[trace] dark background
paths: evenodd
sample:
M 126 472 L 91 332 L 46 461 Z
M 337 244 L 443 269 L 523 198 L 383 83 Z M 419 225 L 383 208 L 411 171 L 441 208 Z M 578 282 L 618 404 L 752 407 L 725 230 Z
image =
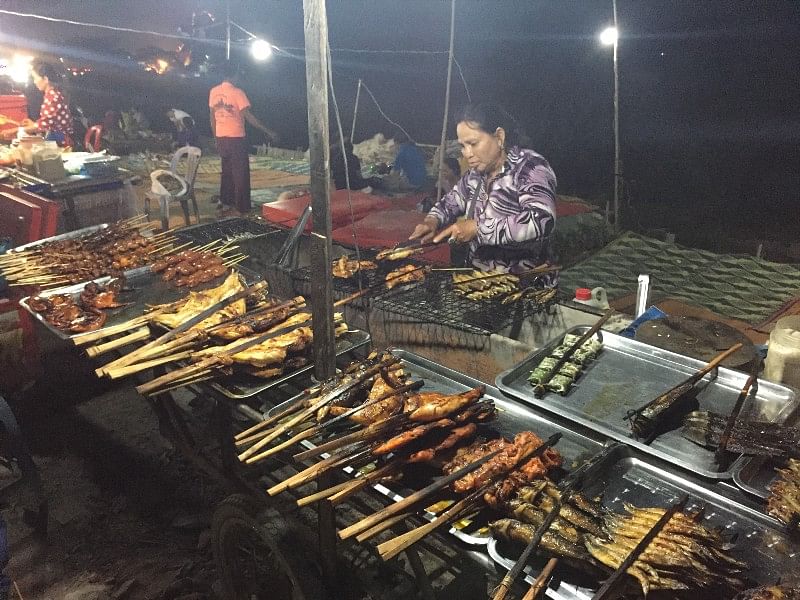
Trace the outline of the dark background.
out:
M 781 241 L 788 255 L 800 232 L 800 3 L 793 1 L 714 1 L 619 0 L 622 158 L 627 190 L 625 224 L 638 229 L 666 228 L 676 233 L 680 242 L 713 249 L 754 251 L 758 241 Z M 598 43 L 597 33 L 612 22 L 610 0 L 458 0 L 455 51 L 473 98 L 501 101 L 522 123 L 537 150 L 549 159 L 558 174 L 560 193 L 580 195 L 604 206 L 612 188 L 612 52 Z M 206 98 L 214 77 L 143 76 L 120 57 L 150 44 L 172 49 L 177 41 L 0 15 L 0 43 L 65 57 L 98 68 L 92 75 L 71 80 L 73 97 L 85 108 L 96 113 L 140 103 L 155 123 L 167 128 L 163 112 L 172 105 L 186 109 L 206 128 Z M 281 134 L 284 147 L 304 147 L 307 143 L 301 0 L 231 0 L 232 19 L 285 50 L 266 63 L 254 63 L 242 47 L 233 52 L 246 70 L 245 85 L 256 114 Z M 441 131 L 447 55 L 333 52 L 333 73 L 344 129 L 349 132 L 357 80 L 361 77 L 389 116 L 400 123 L 420 142 L 437 143 Z M 337 0 L 328 2 L 330 41 L 334 49 L 446 51 L 448 47 L 449 0 Z M 172 33 L 191 22 L 192 11 L 205 7 L 224 20 L 224 3 L 218 1 L 4 0 L 0 7 L 71 19 Z M 355 141 L 381 131 L 390 135 L 395 131 L 363 93 Z M 463 83 L 454 72 L 451 101 L 454 109 L 467 102 Z M 213 45 L 207 49 L 212 55 L 223 50 Z

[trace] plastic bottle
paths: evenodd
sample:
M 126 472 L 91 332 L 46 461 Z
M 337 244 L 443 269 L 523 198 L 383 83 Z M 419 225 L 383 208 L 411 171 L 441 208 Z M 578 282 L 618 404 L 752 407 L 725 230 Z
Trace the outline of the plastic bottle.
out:
M 767 357 L 765 363 L 764 377 L 774 382 L 783 383 L 800 388 L 800 315 L 793 315 L 779 319 L 770 335 Z
M 575 292 L 574 302 L 605 310 L 609 308 L 606 291 L 603 287 L 597 287 L 591 290 L 588 288 L 577 288 Z

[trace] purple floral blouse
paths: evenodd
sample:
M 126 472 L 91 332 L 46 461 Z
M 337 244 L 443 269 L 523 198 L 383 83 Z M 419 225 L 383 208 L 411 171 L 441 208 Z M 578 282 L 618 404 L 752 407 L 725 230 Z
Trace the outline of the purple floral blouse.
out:
M 507 151 L 507 159 L 500 174 L 490 181 L 482 174 L 472 170 L 465 174 L 452 190 L 442 197 L 429 212 L 429 216 L 436 217 L 441 228 L 451 225 L 461 216 L 471 216 L 477 222 L 478 234 L 469 244 L 469 259 L 475 268 L 485 271 L 520 272 L 554 260 L 552 241 L 556 220 L 556 176 L 544 157 L 532 151 L 514 146 Z M 557 281 L 555 277 L 542 279 L 543 285 L 554 286 Z M 475 190 L 480 188 L 480 192 L 476 195 Z

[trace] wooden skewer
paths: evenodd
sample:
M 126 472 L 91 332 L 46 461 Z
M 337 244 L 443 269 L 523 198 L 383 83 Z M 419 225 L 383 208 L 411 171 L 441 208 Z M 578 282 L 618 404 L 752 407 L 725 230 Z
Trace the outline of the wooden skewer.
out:
M 301 507 L 305 506 L 329 497 L 338 491 L 352 484 L 351 480 L 345 482 L 341 483 L 319 491 L 315 493 L 298 499 L 296 504 Z
M 366 530 L 387 518 L 405 510 L 419 501 L 440 490 L 494 458 L 501 451 L 497 450 L 469 464 L 446 476 L 439 478 L 424 488 L 385 508 L 371 515 L 340 531 L 338 535 L 343 540 Z
M 465 509 L 476 502 L 485 491 L 486 485 L 477 490 L 454 504 L 446 511 L 433 520 L 406 533 L 378 545 L 377 549 L 384 561 L 389 560 L 427 535 L 439 527 L 449 522 Z
M 356 536 L 356 539 L 360 544 L 367 540 L 382 532 L 398 523 L 413 516 L 414 512 L 406 512 L 386 519 L 380 523 Z
M 348 487 L 339 490 L 329 497 L 328 499 L 333 505 L 337 505 L 356 493 L 374 482 L 379 480 L 389 475 L 392 471 L 396 469 L 399 465 L 392 462 L 383 466 L 352 481 Z
M 268 489 L 267 492 L 271 497 L 288 489 L 298 487 L 306 483 L 311 481 L 326 471 L 347 465 L 362 458 L 370 457 L 370 449 L 363 449 L 352 454 L 344 455 L 340 454 L 336 454 L 316 463 Z
M 166 385 L 170 385 L 176 381 L 182 381 L 190 377 L 211 369 L 219 364 L 217 358 L 212 356 L 190 365 L 156 378 L 136 387 L 138 393 L 145 395 L 149 395 L 159 393 Z M 194 352 L 186 352 L 190 357 Z M 158 360 L 163 360 L 171 357 L 164 357 L 164 359 L 155 359 Z
M 384 430 L 396 424 L 404 415 L 401 414 L 371 425 L 363 429 L 347 434 L 335 438 L 308 450 L 295 454 L 293 458 L 299 461 L 306 460 L 320 454 L 363 441 L 368 441 L 373 438 L 383 435 Z
M 192 351 L 179 352 L 179 353 L 131 365 L 105 370 L 103 374 L 112 379 L 116 379 L 134 374 L 153 367 L 168 363 L 187 359 L 191 357 L 193 353 Z
M 253 464 L 267 458 L 272 455 L 284 449 L 311 437 L 316 433 L 315 428 L 313 425 L 296 434 L 287 440 L 260 453 L 250 457 L 245 460 L 245 464 Z
M 235 265 L 249 258 L 249 255 L 244 255 L 239 258 L 227 261 L 223 263 L 225 267 L 230 267 Z
M 112 336 L 141 326 L 149 322 L 151 316 L 162 311 L 157 310 L 142 316 L 136 317 L 118 325 L 108 327 L 103 331 L 90 332 L 73 339 L 73 343 L 78 346 L 88 344 L 97 340 Z
M 247 439 L 255 433 L 304 407 L 304 401 L 310 397 L 311 392 L 307 390 L 301 394 L 285 409 L 269 417 L 236 435 L 234 438 L 237 443 L 241 440 Z
M 526 593 L 522 600 L 534 600 L 544 587 L 558 563 L 558 558 L 551 558 L 546 564 L 535 581 Z
M 141 341 L 150 337 L 150 331 L 148 327 L 143 327 L 133 332 L 114 340 L 87 348 L 86 352 L 89 357 L 94 357 L 117 348 L 122 347 L 134 342 Z
M 176 389 L 208 380 L 213 379 L 215 376 L 210 369 L 193 376 L 180 380 L 178 380 L 171 385 L 162 388 L 155 393 L 165 393 Z M 153 395 L 152 393 L 147 395 Z

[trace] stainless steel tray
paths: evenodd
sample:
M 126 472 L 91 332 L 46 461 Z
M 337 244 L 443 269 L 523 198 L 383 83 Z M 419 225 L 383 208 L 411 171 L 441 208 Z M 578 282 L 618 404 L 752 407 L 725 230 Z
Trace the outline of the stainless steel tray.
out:
M 250 375 L 242 374 L 235 374 L 225 378 L 216 380 L 208 385 L 228 398 L 240 400 L 250 398 L 269 389 L 282 384 L 302 374 L 309 372 L 315 365 L 311 364 L 291 372 L 269 379 L 258 378 Z M 370 335 L 365 331 L 354 329 L 343 334 L 336 340 L 336 357 L 367 345 L 371 339 Z
M 595 475 L 583 490 L 587 496 L 603 495 L 603 505 L 617 512 L 623 512 L 623 501 L 642 507 L 667 507 L 688 493 L 690 500 L 686 510 L 693 510 L 705 505 L 704 518 L 706 527 L 719 527 L 726 538 L 737 535 L 731 555 L 750 564 L 750 569 L 744 574 L 760 584 L 773 583 L 784 575 L 795 571 L 800 552 L 800 545 L 787 537 L 777 521 L 765 515 L 745 500 L 737 501 L 721 495 L 701 484 L 691 481 L 667 466 L 661 466 L 637 457 L 631 448 L 619 446 L 599 464 Z M 488 549 L 490 554 L 504 569 L 510 569 L 521 550 L 520 546 L 492 540 Z M 553 598 L 591 598 L 591 593 L 582 587 L 576 591 L 572 584 L 547 594 Z M 533 582 L 544 562 L 533 562 L 526 572 L 529 582 Z
M 18 246 L 12 249 L 8 250 L 9 254 L 20 252 L 38 247 L 46 243 L 79 238 L 92 233 L 108 228 L 110 224 L 104 223 L 105 224 L 95 225 L 71 231 Z
M 777 460 L 762 456 L 741 457 L 733 467 L 733 481 L 740 489 L 761 499 L 765 500 L 770 496 L 769 487 L 777 478 L 776 469 L 784 465 L 785 461 Z
M 119 302 L 130 302 L 128 306 L 107 310 L 107 318 L 103 328 L 94 331 L 101 331 L 114 325 L 123 323 L 133 318 L 143 315 L 148 305 L 161 304 L 175 301 L 185 296 L 189 289 L 176 287 L 173 282 L 163 281 L 160 274 L 152 272 L 149 266 L 145 266 L 125 272 L 126 286 L 132 291 L 121 292 Z M 29 296 L 19 300 L 21 305 L 49 330 L 61 339 L 70 340 L 79 339 L 87 333 L 69 334 L 54 327 L 29 307 Z M 42 291 L 39 296 L 47 297 L 58 294 L 69 294 L 76 300 L 88 282 L 83 282 L 76 284 Z M 224 276 L 190 290 L 196 291 L 213 287 L 223 282 Z M 247 270 L 238 269 L 249 283 L 261 279 L 258 275 Z M 107 276 L 93 280 L 100 284 L 106 284 L 112 279 Z
M 560 419 L 542 415 L 534 410 L 507 399 L 494 387 L 486 386 L 485 398 L 493 399 L 498 409 L 498 418 L 484 428 L 481 435 L 497 434 L 509 437 L 520 431 L 530 430 L 545 438 L 559 431 L 563 436 L 556 447 L 564 458 L 564 468 L 570 470 L 576 464 L 600 452 L 606 440 L 590 431 L 567 423 Z M 408 351 L 400 349 L 391 349 L 392 354 L 403 360 L 404 367 L 415 379 L 419 378 L 425 381 L 424 390 L 451 394 L 460 393 L 484 383 Z M 486 533 L 471 533 L 450 527 L 450 533 L 465 543 L 476 545 L 485 545 L 491 537 Z M 383 484 L 375 484 L 373 488 L 396 503 L 411 491 L 396 484 L 389 487 Z M 436 515 L 425 513 L 427 519 L 432 520 Z M 282 404 L 272 409 L 270 413 L 281 409 Z M 347 474 L 352 474 L 353 470 L 346 467 Z M 310 448 L 312 444 L 304 443 Z
M 596 359 L 590 363 L 584 372 L 565 396 L 548 392 L 541 398 L 536 398 L 527 378 L 532 369 L 561 342 L 563 335 L 527 357 L 518 365 L 498 375 L 495 382 L 499 389 L 525 403 L 543 408 L 659 458 L 667 460 L 685 469 L 711 479 L 728 479 L 732 477 L 731 467 L 721 472 L 714 459 L 714 452 L 684 439 L 677 430 L 664 433 L 649 445 L 634 439 L 624 417 L 628 411 L 639 407 L 676 385 L 703 366 L 703 362 L 603 331 L 604 348 Z M 760 380 L 758 394 L 743 407 L 742 417 L 779 423 L 789 418 L 798 406 L 798 400 L 791 388 Z M 747 378 L 747 374 L 722 367 L 713 382 L 706 378 L 707 384 L 698 395 L 700 409 L 729 414 Z M 572 328 L 568 333 L 581 334 L 589 330 L 587 326 Z

